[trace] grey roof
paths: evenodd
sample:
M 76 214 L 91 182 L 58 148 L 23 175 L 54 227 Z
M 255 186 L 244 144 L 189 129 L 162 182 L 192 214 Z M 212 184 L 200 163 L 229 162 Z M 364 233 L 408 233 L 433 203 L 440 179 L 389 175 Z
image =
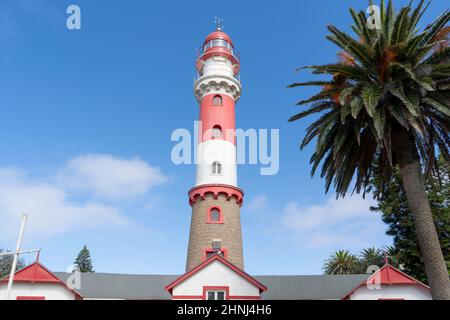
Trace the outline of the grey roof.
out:
M 262 299 L 277 300 L 331 299 L 340 299 L 348 293 L 356 286 L 367 278 L 369 275 L 363 274 L 361 275 L 304 275 L 282 276 L 255 276 L 255 278 L 263 284 L 268 287 L 268 291 L 262 294 Z M 180 275 L 140 275 L 120 274 L 98 273 L 81 273 L 81 287 L 78 291 L 86 298 L 109 299 L 149 299 L 153 300 L 162 299 L 170 299 L 170 295 L 163 288 L 176 279 Z M 62 272 L 55 272 L 55 274 L 65 282 L 70 274 Z
M 164 300 L 170 299 L 170 294 L 163 288 L 179 276 L 173 275 L 139 275 L 121 274 L 99 273 L 81 273 L 81 288 L 76 290 L 86 298 L 107 299 L 135 299 Z M 55 272 L 54 274 L 65 282 L 71 274 L 63 272 Z
M 274 300 L 309 300 L 332 299 L 341 299 L 354 288 L 369 277 L 369 274 L 360 274 L 356 275 L 316 275 L 274 276 L 256 276 L 255 278 L 266 286 L 269 289 L 261 295 L 263 299 Z

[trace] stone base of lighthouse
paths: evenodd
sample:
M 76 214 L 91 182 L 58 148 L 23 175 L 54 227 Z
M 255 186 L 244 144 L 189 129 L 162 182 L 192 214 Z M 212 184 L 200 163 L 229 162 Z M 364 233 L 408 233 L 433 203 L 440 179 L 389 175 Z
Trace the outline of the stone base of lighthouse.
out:
M 204 261 L 207 256 L 206 253 L 211 250 L 213 241 L 219 240 L 221 245 L 221 249 L 226 260 L 230 261 L 234 265 L 242 270 L 244 269 L 242 242 L 242 236 L 240 218 L 240 206 L 242 199 L 222 193 L 215 194 L 213 193 L 208 193 L 197 197 L 191 202 L 192 208 L 192 214 L 188 252 L 186 271 L 193 269 Z M 214 223 L 208 222 L 208 218 L 209 210 L 215 207 L 220 208 L 222 216 L 221 223 Z

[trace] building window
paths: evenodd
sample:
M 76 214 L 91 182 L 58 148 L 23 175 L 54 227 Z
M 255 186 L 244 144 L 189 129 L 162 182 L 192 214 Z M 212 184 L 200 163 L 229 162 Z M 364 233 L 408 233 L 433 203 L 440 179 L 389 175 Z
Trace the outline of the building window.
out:
M 212 130 L 212 135 L 213 139 L 218 139 L 222 138 L 222 131 L 221 126 L 217 125 L 215 125 Z
M 223 223 L 223 217 L 222 213 L 221 208 L 217 207 L 212 207 L 208 210 L 207 221 L 205 222 L 210 223 L 215 223 L 219 224 Z
M 204 286 L 203 289 L 203 299 L 208 300 L 228 300 L 229 298 L 229 287 L 227 286 Z
M 222 97 L 219 95 L 215 95 L 213 98 L 212 102 L 213 106 L 222 106 Z
M 222 166 L 220 162 L 216 161 L 215 160 L 212 164 L 212 174 L 215 175 L 221 175 L 222 173 Z
M 226 259 L 228 259 L 228 252 L 227 248 L 220 248 L 220 250 L 218 251 L 214 251 L 213 248 L 204 248 L 203 251 L 202 261 L 204 261 L 208 259 L 216 253 L 220 255 Z
M 225 291 L 209 291 L 208 289 L 206 299 L 209 300 L 225 300 Z

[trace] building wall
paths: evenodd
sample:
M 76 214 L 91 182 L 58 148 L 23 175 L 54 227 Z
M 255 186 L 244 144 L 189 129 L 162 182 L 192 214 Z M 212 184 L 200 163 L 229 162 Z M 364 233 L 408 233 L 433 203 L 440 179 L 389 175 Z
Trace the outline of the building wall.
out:
M 75 294 L 62 285 L 55 283 L 14 283 L 11 293 L 11 299 L 15 299 L 19 296 L 33 297 L 40 296 L 44 296 L 46 300 L 75 300 Z M 7 289 L 7 284 L 0 284 L 0 299 L 6 299 Z
M 216 260 L 181 283 L 173 289 L 172 295 L 174 299 L 180 298 L 191 299 L 203 299 L 203 287 L 220 287 L 225 286 L 229 288 L 229 294 L 231 299 L 258 299 L 260 295 L 258 288 L 222 263 Z
M 431 296 L 430 291 L 423 287 L 419 285 L 408 285 L 382 285 L 380 290 L 374 289 L 369 289 L 365 286 L 359 288 L 351 295 L 350 300 L 367 300 L 390 299 L 420 300 L 431 300 Z
M 220 194 L 216 200 L 212 194 L 207 194 L 203 200 L 199 198 L 192 206 L 192 214 L 186 270 L 189 271 L 203 262 L 203 253 L 205 248 L 210 248 L 214 239 L 221 239 L 221 246 L 227 250 L 227 260 L 239 268 L 243 270 L 244 266 L 243 257 L 242 240 L 242 236 L 240 218 L 240 209 L 239 205 L 233 197 L 228 201 L 225 195 Z M 221 209 L 223 217 L 223 224 L 211 224 L 206 222 L 209 208 L 219 206 Z

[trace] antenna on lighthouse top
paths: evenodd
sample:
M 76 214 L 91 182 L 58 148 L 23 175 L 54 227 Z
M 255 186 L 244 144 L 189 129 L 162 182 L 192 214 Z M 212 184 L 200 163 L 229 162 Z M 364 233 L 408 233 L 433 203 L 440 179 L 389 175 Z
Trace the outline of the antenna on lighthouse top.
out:
M 222 31 L 223 27 L 223 25 L 224 19 L 216 16 L 215 15 L 214 20 L 216 24 L 216 30 L 218 31 Z

